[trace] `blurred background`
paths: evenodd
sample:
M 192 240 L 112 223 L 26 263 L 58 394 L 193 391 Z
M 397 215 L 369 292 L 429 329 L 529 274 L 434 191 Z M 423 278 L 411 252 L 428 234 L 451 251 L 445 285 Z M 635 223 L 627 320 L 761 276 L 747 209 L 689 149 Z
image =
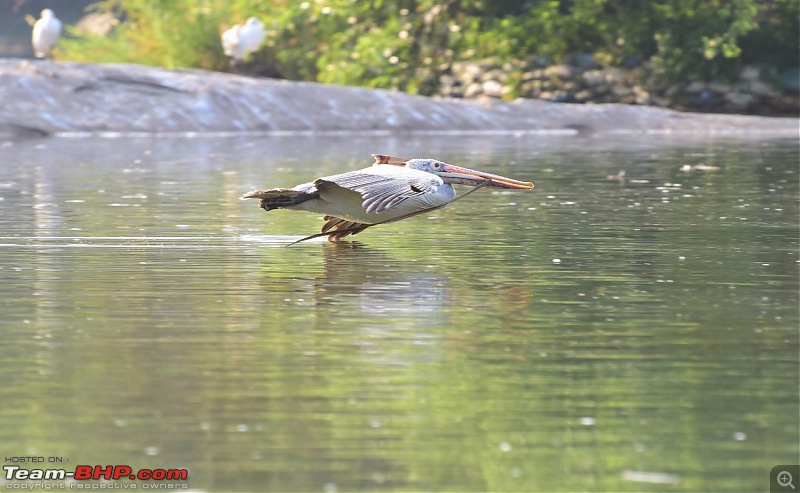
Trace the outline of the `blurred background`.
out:
M 31 57 L 29 25 L 23 19 L 47 7 L 53 8 L 67 27 L 54 55 L 55 59 L 94 62 L 127 62 L 175 68 L 199 68 L 290 79 L 398 90 L 414 94 L 457 97 L 536 98 L 559 102 L 644 104 L 688 110 L 794 116 L 798 114 L 800 3 L 794 0 L 669 0 L 654 2 L 615 0 L 508 1 L 440 0 L 355 1 L 351 0 L 179 0 L 171 1 L 127 0 L 83 1 L 6 0 L 0 4 L 0 56 Z M 223 51 L 219 34 L 253 16 L 262 22 L 266 34 L 258 49 L 234 67 Z

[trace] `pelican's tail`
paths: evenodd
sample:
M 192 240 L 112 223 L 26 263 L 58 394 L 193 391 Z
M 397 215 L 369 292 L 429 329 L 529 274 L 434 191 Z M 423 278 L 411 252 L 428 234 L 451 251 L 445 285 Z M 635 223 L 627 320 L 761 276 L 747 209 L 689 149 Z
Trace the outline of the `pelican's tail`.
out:
M 260 207 L 267 211 L 279 208 L 284 208 L 301 203 L 305 201 L 316 197 L 316 194 L 301 190 L 289 188 L 278 188 L 267 190 L 255 190 L 247 193 L 241 196 L 239 200 L 252 199 L 261 199 Z

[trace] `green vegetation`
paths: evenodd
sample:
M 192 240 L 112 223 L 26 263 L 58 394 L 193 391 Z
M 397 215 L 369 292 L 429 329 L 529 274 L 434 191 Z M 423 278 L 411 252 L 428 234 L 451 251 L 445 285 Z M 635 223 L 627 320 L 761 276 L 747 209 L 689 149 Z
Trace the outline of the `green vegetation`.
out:
M 494 57 L 499 63 L 530 59 L 535 56 L 556 62 L 567 62 L 584 53 L 594 53 L 594 60 L 605 65 L 648 62 L 650 76 L 665 83 L 733 78 L 741 64 L 757 64 L 772 73 L 798 65 L 800 1 L 795 0 L 502 0 L 104 0 L 95 5 L 97 10 L 112 12 L 123 20 L 109 37 L 79 35 L 62 43 L 61 58 L 97 62 L 130 62 L 171 67 L 193 67 L 224 71 L 228 65 L 219 43 L 220 29 L 255 15 L 265 23 L 268 41 L 248 62 L 254 73 L 278 73 L 289 79 L 396 89 L 413 93 L 432 94 L 440 76 L 453 62 Z

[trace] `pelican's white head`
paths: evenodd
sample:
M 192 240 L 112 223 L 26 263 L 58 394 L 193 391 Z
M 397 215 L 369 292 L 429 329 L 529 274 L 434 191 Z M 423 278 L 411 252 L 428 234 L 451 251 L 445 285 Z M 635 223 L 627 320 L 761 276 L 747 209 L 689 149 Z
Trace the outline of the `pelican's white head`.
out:
M 534 188 L 534 184 L 530 182 L 524 182 L 501 176 L 470 169 L 445 163 L 439 160 L 424 158 L 418 158 L 409 160 L 404 163 L 405 167 L 438 175 L 445 183 L 476 186 L 482 184 L 488 187 L 514 189 L 530 189 Z M 386 164 L 396 164 L 390 161 Z
M 51 9 L 47 8 L 41 11 L 40 16 L 42 19 L 46 19 L 54 17 L 54 13 Z

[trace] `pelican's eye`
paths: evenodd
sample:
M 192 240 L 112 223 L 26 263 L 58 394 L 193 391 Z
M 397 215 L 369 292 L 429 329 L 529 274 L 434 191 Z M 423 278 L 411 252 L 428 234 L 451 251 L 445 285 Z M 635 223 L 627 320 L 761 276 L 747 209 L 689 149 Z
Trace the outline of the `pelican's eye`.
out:
M 442 165 L 442 163 L 440 162 L 433 162 L 432 165 L 433 169 L 437 170 L 441 169 Z

